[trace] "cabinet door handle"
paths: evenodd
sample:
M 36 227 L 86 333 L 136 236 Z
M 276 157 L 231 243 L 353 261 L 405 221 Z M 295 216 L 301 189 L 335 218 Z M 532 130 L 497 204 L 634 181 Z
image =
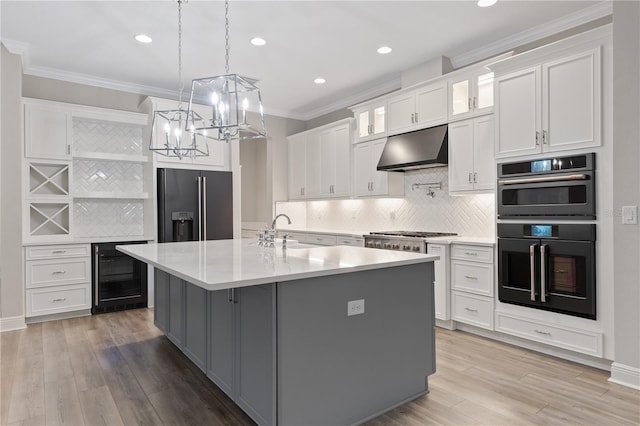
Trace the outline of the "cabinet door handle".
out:
M 477 172 L 474 172 L 473 175 L 473 183 L 477 183 Z
M 477 107 L 477 97 L 474 96 L 473 99 L 473 109 L 475 110 Z
M 465 310 L 471 312 L 477 313 L 478 311 L 477 309 L 469 308 L 470 307 L 465 307 Z
M 52 274 L 55 275 L 61 274 L 65 274 L 67 272 L 64 270 L 61 270 L 57 271 L 53 271 Z
M 537 131 L 535 133 L 535 145 L 538 146 L 540 145 L 540 133 L 541 132 Z
M 472 109 L 472 99 L 470 96 L 468 99 L 468 110 L 471 111 Z
M 479 254 L 475 252 L 464 252 L 465 255 L 473 256 L 477 256 Z
M 470 280 L 477 280 L 478 278 L 479 277 L 465 275 L 464 277 Z
M 233 301 L 232 294 L 232 289 L 227 289 L 227 294 L 228 292 L 227 296 L 228 302 L 232 302 Z
M 543 144 L 548 144 L 548 134 L 547 130 L 543 130 L 542 134 L 542 138 Z
M 549 332 L 543 331 L 536 329 L 534 329 L 534 333 L 535 332 L 538 334 L 549 336 L 551 336 L 551 333 Z
M 418 117 L 418 113 L 417 111 L 414 115 L 415 119 L 415 122 L 418 123 L 419 121 Z
M 53 299 L 52 302 L 62 302 L 66 300 L 66 298 L 55 298 L 57 299 Z
M 472 182 L 472 175 L 471 171 L 468 175 L 468 183 L 471 184 Z
M 66 250 L 56 250 L 52 251 L 52 254 L 62 254 L 66 253 Z
M 69 151 L 71 151 L 70 146 L 71 145 L 67 145 L 67 153 L 69 156 L 71 152 Z

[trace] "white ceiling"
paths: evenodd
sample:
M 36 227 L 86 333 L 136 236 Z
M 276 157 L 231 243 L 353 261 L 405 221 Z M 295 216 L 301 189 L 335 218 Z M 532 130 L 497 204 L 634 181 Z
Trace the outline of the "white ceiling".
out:
M 500 1 L 491 8 L 480 8 L 472 1 L 246 1 L 232 0 L 230 6 L 230 72 L 259 79 L 266 114 L 308 119 L 398 88 L 400 72 L 441 55 L 448 56 L 457 67 L 503 52 L 517 46 L 602 16 L 610 9 L 610 3 L 594 1 Z M 0 5 L 2 42 L 13 52 L 22 54 L 25 73 L 152 95 L 177 98 L 177 1 L 13 1 L 1 0 Z M 224 2 L 190 0 L 183 8 L 183 70 L 187 99 L 191 79 L 224 73 Z M 132 38 L 140 32 L 153 37 L 153 43 L 144 46 Z M 255 47 L 248 42 L 254 35 L 267 39 L 267 46 Z M 394 47 L 391 55 L 378 55 L 375 50 L 382 45 Z M 313 81 L 319 75 L 328 82 L 317 86 Z

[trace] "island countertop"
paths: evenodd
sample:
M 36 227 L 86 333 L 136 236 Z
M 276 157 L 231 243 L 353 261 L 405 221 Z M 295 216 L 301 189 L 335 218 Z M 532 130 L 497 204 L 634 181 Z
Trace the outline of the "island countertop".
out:
M 183 242 L 117 246 L 118 250 L 168 273 L 208 290 L 220 290 L 307 278 L 407 265 L 438 260 L 440 256 L 348 246 L 338 246 L 302 248 L 293 246 L 284 250 L 280 247 L 270 248 L 259 246 L 255 239 L 235 239 L 195 242 Z

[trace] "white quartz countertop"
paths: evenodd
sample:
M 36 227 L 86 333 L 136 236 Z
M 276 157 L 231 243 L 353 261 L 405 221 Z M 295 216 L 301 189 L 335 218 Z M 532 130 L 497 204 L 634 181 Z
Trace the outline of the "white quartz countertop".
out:
M 218 290 L 337 274 L 422 263 L 438 260 L 438 256 L 397 251 L 381 250 L 349 246 L 311 247 L 305 246 L 295 247 L 295 245 L 284 250 L 280 247 L 268 248 L 258 246 L 256 239 L 235 239 L 227 240 L 116 246 L 118 250 L 164 271 L 208 290 Z

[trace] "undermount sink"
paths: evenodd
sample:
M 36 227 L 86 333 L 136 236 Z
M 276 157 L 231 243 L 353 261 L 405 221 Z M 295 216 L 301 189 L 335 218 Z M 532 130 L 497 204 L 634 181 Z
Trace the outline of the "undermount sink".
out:
M 289 248 L 293 248 L 297 246 L 301 246 L 298 240 L 287 239 L 287 241 L 286 246 Z M 277 247 L 282 247 L 283 239 L 280 238 L 276 238 L 274 242 L 274 246 Z M 249 244 L 251 245 L 258 245 L 258 241 L 257 240 L 251 243 Z

